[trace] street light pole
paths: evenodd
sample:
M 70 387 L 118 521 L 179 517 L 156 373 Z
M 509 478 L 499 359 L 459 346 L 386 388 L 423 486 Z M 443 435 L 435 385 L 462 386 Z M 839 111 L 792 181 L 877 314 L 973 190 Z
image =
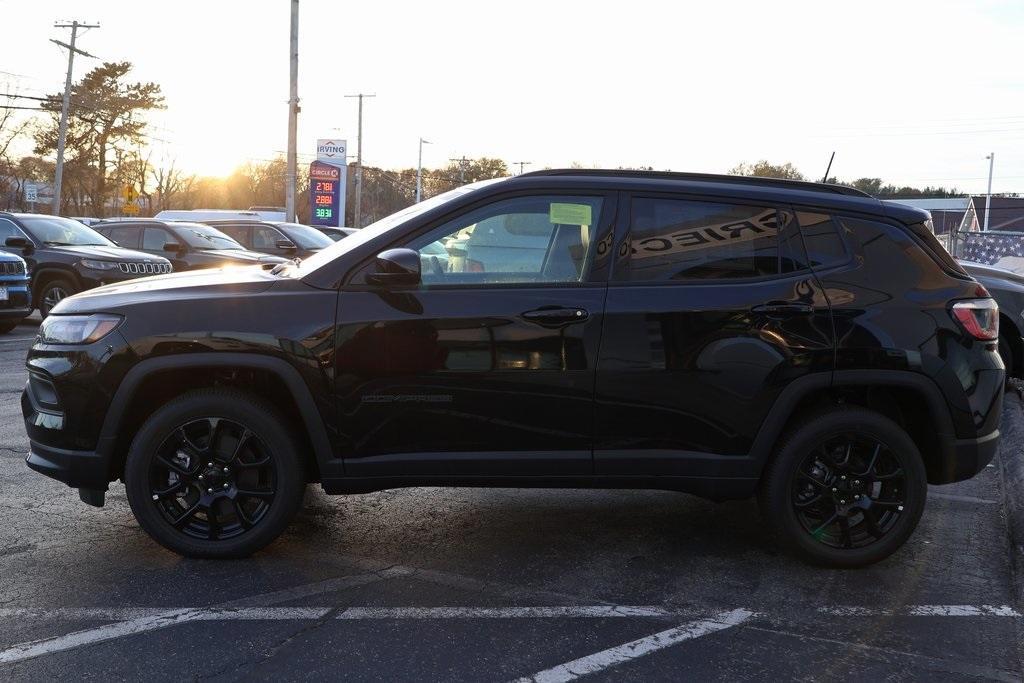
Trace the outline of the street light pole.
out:
M 422 152 L 424 144 L 433 144 L 419 137 L 419 150 L 416 183 L 416 203 L 420 203 L 422 196 Z
M 289 94 L 286 184 L 285 192 L 286 218 L 287 222 L 295 222 L 296 212 L 295 202 L 297 169 L 297 115 L 299 110 L 297 86 L 298 76 L 298 34 L 299 0 L 291 0 L 290 47 L 290 81 Z
M 53 196 L 51 210 L 54 215 L 59 215 L 61 207 L 62 180 L 70 101 L 70 92 L 72 84 L 73 66 L 74 57 L 76 52 L 85 56 L 91 57 L 93 56 L 75 47 L 78 28 L 98 28 L 100 24 L 85 24 L 75 20 L 71 24 L 63 23 L 56 23 L 54 28 L 71 28 L 71 36 L 69 45 L 59 41 L 51 40 L 59 45 L 68 49 L 69 54 L 65 85 L 63 94 L 61 116 L 59 126 Z
M 988 232 L 992 191 L 992 183 L 994 160 L 994 151 L 986 157 L 990 161 L 990 165 L 988 179 L 988 185 L 986 199 L 986 207 L 983 227 L 983 231 Z

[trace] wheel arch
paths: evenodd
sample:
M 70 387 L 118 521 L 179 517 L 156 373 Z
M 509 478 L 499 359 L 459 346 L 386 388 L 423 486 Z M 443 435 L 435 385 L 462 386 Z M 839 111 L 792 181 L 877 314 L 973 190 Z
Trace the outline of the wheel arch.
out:
M 54 279 L 62 278 L 66 278 L 70 280 L 81 290 L 83 286 L 81 279 L 76 271 L 71 267 L 60 265 L 47 265 L 43 267 L 35 269 L 31 276 L 31 283 L 32 299 L 33 303 L 37 303 L 41 298 L 41 288 Z
M 126 424 L 129 428 L 140 413 L 132 413 L 133 406 L 141 405 L 140 397 L 149 382 L 159 382 L 162 377 L 196 371 L 204 373 L 211 383 L 217 371 L 257 370 L 279 381 L 277 388 L 285 390 L 295 410 L 286 411 L 301 420 L 296 426 L 302 430 L 297 436 L 310 448 L 314 457 L 311 475 L 316 478 L 330 474 L 340 474 L 338 460 L 334 459 L 327 430 L 311 391 L 296 368 L 283 359 L 267 355 L 225 352 L 207 353 L 177 354 L 143 360 L 128 371 L 115 392 L 105 416 L 96 448 L 97 453 L 109 463 L 113 479 L 122 466 L 132 434 L 123 434 Z
M 896 370 L 847 370 L 806 376 L 795 381 L 782 392 L 763 423 L 752 448 L 752 455 L 759 468 L 758 477 L 762 474 L 783 434 L 802 417 L 827 405 L 847 403 L 871 409 L 893 419 L 909 434 L 921 453 L 930 482 L 945 481 L 942 473 L 949 471 L 956 458 L 956 434 L 951 416 L 938 386 L 929 378 L 918 373 Z

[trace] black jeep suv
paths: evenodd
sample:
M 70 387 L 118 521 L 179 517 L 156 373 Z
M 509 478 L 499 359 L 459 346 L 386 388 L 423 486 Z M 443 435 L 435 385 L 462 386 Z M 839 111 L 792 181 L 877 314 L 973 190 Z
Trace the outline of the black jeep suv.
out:
M 187 556 L 234 557 L 253 553 L 284 531 L 311 481 L 336 494 L 425 485 L 661 488 L 722 500 L 756 496 L 779 539 L 806 559 L 837 566 L 858 566 L 885 558 L 909 537 L 922 514 L 928 486 L 971 478 L 992 459 L 998 444 L 1004 369 L 997 352 L 998 312 L 993 299 L 934 241 L 924 211 L 883 203 L 856 190 L 828 185 L 725 176 L 573 170 L 540 172 L 466 186 L 408 208 L 352 235 L 298 265 L 178 274 L 94 290 L 63 300 L 44 323 L 27 359 L 30 378 L 21 403 L 31 444 L 27 466 L 79 489 L 83 501 L 101 506 L 109 482 L 122 479 L 138 522 L 161 544 Z
M 63 297 L 98 286 L 156 274 L 166 274 L 172 271 L 170 262 L 161 257 L 121 248 L 95 231 L 76 220 L 49 215 L 0 212 L 0 250 L 19 255 L 26 261 L 31 281 L 31 299 L 44 318 Z

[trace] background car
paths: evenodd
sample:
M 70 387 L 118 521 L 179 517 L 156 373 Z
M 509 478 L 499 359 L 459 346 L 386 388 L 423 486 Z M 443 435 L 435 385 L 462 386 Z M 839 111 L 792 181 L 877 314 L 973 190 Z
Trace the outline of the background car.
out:
M 0 252 L 0 334 L 5 334 L 15 328 L 21 320 L 30 315 L 32 311 L 29 287 L 29 278 L 25 261 L 15 254 Z
M 206 224 L 180 221 L 163 221 L 152 219 L 139 219 L 134 221 L 105 222 L 96 226 L 96 230 L 119 245 L 136 249 L 168 259 L 177 271 L 238 265 L 276 264 L 287 260 L 247 250 L 239 243 L 219 230 Z
M 1007 377 L 1021 377 L 1024 372 L 1024 311 L 1024 276 L 996 267 L 964 260 L 960 260 L 961 264 L 973 278 L 982 284 L 996 301 L 999 307 L 999 353 L 1006 367 Z
M 325 234 L 334 241 L 339 241 L 342 239 L 358 231 L 354 228 L 321 226 L 312 226 L 317 230 Z
M 31 300 L 45 318 L 50 309 L 66 296 L 102 285 L 152 275 L 170 273 L 173 267 L 166 258 L 120 247 L 99 233 L 76 220 L 51 215 L 0 212 L 0 250 L 16 254 L 24 258 L 31 278 Z
M 307 258 L 334 243 L 328 236 L 312 227 L 296 223 L 272 221 L 212 221 L 202 221 L 222 231 L 252 251 L 269 254 L 287 259 L 300 258 Z

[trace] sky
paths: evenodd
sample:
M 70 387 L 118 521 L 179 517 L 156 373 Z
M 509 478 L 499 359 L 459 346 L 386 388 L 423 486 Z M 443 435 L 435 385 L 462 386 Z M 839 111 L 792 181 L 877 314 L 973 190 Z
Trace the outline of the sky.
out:
M 652 166 L 657 169 L 719 173 L 745 161 L 793 162 L 807 177 L 821 178 L 833 150 L 836 154 L 831 174 L 846 179 L 875 176 L 899 185 L 954 185 L 969 192 L 985 192 L 989 152 L 995 152 L 994 192 L 1024 192 L 1024 2 L 877 0 L 839 3 L 818 1 L 610 2 L 598 1 L 422 2 L 300 0 L 298 158 L 304 166 L 314 157 L 316 138 L 345 138 L 355 154 L 357 101 L 343 96 L 359 92 L 376 94 L 364 104 L 363 163 L 390 168 L 416 167 L 418 139 L 425 138 L 423 165 L 436 168 L 461 155 L 529 162 L 527 170 L 579 163 L 589 167 Z M 102 25 L 83 34 L 78 45 L 105 61 L 132 61 L 134 79 L 160 83 L 168 109 L 150 118 L 154 157 L 199 174 L 224 175 L 243 162 L 270 159 L 286 150 L 290 0 L 181 0 L 154 2 L 111 0 L 1 0 L 0 85 L 31 96 L 62 91 L 67 53 L 47 40 L 69 38 L 54 21 L 76 19 Z M 76 58 L 75 79 L 99 62 Z

